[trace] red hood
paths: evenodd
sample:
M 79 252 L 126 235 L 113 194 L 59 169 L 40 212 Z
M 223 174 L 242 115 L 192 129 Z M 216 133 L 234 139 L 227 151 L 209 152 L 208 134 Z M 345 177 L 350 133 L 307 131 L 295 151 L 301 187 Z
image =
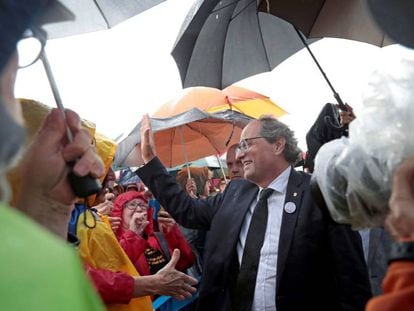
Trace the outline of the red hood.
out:
M 115 217 L 119 217 L 123 220 L 123 210 L 126 203 L 134 199 L 141 199 L 148 204 L 148 197 L 142 192 L 132 191 L 128 191 L 117 196 L 114 202 L 114 206 L 110 216 Z M 145 233 L 148 235 L 154 233 L 153 226 L 153 209 L 149 207 L 148 211 L 147 216 L 149 223 L 145 229 Z M 118 238 L 121 237 L 124 232 L 124 230 L 121 225 L 115 233 Z

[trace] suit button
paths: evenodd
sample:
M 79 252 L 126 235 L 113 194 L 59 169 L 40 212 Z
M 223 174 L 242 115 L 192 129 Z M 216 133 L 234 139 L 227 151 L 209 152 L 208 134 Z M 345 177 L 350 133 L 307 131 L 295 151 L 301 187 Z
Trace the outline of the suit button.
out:
M 276 300 L 281 300 L 285 297 L 283 295 L 277 295 Z

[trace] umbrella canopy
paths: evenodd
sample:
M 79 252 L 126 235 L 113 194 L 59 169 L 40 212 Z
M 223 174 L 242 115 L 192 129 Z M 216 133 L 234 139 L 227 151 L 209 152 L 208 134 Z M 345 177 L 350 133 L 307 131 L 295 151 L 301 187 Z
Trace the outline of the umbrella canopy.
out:
M 414 24 L 413 14 L 414 10 L 414 2 L 409 0 L 396 0 L 392 1 L 378 0 L 368 0 L 368 5 L 374 19 L 378 24 L 394 41 L 414 49 L 414 37 L 412 31 Z
M 197 0 L 188 14 L 183 25 L 171 54 L 176 61 L 184 87 L 199 86 L 215 87 L 221 89 L 252 75 L 271 70 L 291 55 L 303 48 L 303 44 L 298 38 L 297 34 L 290 24 L 269 14 L 263 13 L 257 13 L 256 1 L 247 0 L 233 1 L 235 0 L 211 1 Z
M 289 22 L 301 31 L 306 37 L 311 38 L 331 37 L 349 39 L 368 43 L 382 47 L 393 43 L 375 23 L 371 16 L 365 0 L 309 0 L 305 1 L 301 0 L 261 0 L 259 7 L 260 11 L 269 13 L 279 17 Z
M 175 99 L 166 103 L 162 106 L 154 113 L 153 117 L 163 118 L 180 114 L 193 108 L 197 108 L 206 112 L 213 113 L 231 110 L 241 113 L 253 118 L 257 118 L 264 114 L 270 114 L 276 117 L 280 117 L 288 113 L 272 101 L 266 96 L 241 87 L 232 85 L 223 90 L 209 87 L 191 87 L 183 90 L 182 94 Z
M 224 153 L 230 145 L 238 142 L 242 129 L 251 119 L 244 115 L 234 111 L 227 111 L 214 114 L 210 114 L 202 111 L 194 107 L 193 109 L 172 117 L 166 118 L 151 118 L 151 124 L 154 135 L 154 140 L 158 156 L 165 166 L 170 168 L 191 161 L 199 159 L 206 156 Z M 119 143 L 115 156 L 114 164 L 118 166 L 138 166 L 143 164 L 140 152 L 140 133 L 141 123 L 139 123 L 125 139 Z
M 75 20 L 49 24 L 44 27 L 48 34 L 48 38 L 57 38 L 108 29 L 160 3 L 166 0 L 78 0 L 61 0 L 59 1 L 75 15 Z

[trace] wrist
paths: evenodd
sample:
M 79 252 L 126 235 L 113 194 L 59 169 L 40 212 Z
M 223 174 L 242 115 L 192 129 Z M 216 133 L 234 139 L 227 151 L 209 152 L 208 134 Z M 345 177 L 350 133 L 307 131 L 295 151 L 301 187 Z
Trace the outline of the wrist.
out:
M 412 240 L 410 241 L 401 241 L 392 243 L 391 248 L 389 259 L 388 263 L 390 264 L 391 262 L 398 261 L 414 261 L 414 241 Z
M 147 155 L 144 157 L 143 158 L 144 165 L 145 165 L 156 157 L 155 156 L 154 154 L 150 154 L 152 155 Z
M 143 296 L 150 295 L 152 296 L 157 294 L 157 276 L 155 275 L 151 275 L 149 276 L 139 276 L 134 278 L 134 297 L 139 297 Z
M 71 214 L 73 208 L 73 204 L 64 204 L 45 196 L 35 193 L 27 192 L 19 196 L 16 207 L 28 216 L 53 233 L 66 240 L 67 236 L 67 227 Z

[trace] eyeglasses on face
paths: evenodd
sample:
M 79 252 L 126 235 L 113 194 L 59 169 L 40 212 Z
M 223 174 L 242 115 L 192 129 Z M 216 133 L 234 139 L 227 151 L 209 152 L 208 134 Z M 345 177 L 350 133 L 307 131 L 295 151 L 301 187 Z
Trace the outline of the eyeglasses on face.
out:
M 25 31 L 22 37 L 17 44 L 17 49 L 19 57 L 19 61 L 18 68 L 20 69 L 28 67 L 35 63 L 38 59 L 39 60 L 43 52 L 47 37 L 46 33 L 42 29 L 32 28 L 34 29 L 29 29 Z
M 261 136 L 257 136 L 257 137 L 246 138 L 241 140 L 239 143 L 237 148 L 236 149 L 236 153 L 244 152 L 248 151 L 251 145 L 250 141 L 257 140 L 255 139 L 265 138 Z
M 139 207 L 144 208 L 146 210 L 148 209 L 148 205 L 146 203 L 137 201 L 131 201 L 127 203 L 126 202 L 125 207 L 129 210 L 135 210 Z

